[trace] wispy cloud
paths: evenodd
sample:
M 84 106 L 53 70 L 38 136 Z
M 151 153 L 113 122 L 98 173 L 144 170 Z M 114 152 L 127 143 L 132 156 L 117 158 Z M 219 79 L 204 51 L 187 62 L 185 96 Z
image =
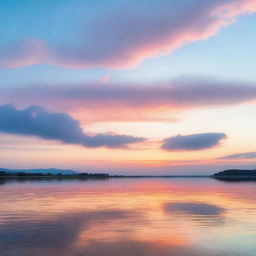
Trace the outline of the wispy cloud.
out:
M 220 159 L 256 159 L 256 152 L 247 152 L 245 153 L 240 153 L 227 155 L 219 158 Z
M 1 104 L 12 102 L 26 106 L 33 104 L 39 104 L 43 106 L 48 106 L 54 110 L 63 109 L 68 112 L 78 112 L 82 111 L 84 116 L 93 121 L 120 120 L 163 120 L 170 119 L 170 113 L 179 110 L 188 110 L 198 108 L 225 106 L 249 102 L 256 100 L 256 84 L 245 82 L 221 81 L 209 79 L 194 79 L 186 80 L 178 79 L 165 84 L 160 84 L 154 83 L 145 85 L 141 84 L 117 84 L 109 83 L 103 86 L 99 83 L 90 84 L 86 83 L 82 85 L 71 84 L 67 86 L 55 85 L 48 84 L 42 85 L 36 85 L 5 90 L 4 88 L 0 89 L 0 100 Z M 177 116 L 171 116 L 172 121 L 177 121 Z M 22 93 L 23 97 L 19 97 Z
M 206 0 L 202 1 L 194 0 L 167 1 L 163 0 L 157 1 L 148 1 L 123 0 L 116 2 L 117 1 L 108 2 L 109 7 L 102 10 L 96 2 L 95 7 L 90 5 L 92 15 L 87 15 L 83 20 L 73 16 L 75 26 L 71 26 L 67 31 L 68 40 L 64 40 L 58 44 L 38 39 L 23 39 L 6 48 L 2 49 L 0 56 L 0 68 L 12 68 L 42 63 L 71 67 L 83 68 L 90 67 L 110 67 L 115 68 L 130 67 L 149 57 L 168 54 L 184 44 L 195 41 L 206 39 L 215 34 L 222 27 L 234 22 L 238 16 L 250 13 L 256 11 L 255 0 Z M 79 5 L 79 9 L 86 9 L 89 7 L 85 4 Z M 58 38 L 58 30 L 56 29 L 56 35 Z M 74 31 L 76 36 L 73 39 Z M 74 9 L 72 13 L 76 13 Z

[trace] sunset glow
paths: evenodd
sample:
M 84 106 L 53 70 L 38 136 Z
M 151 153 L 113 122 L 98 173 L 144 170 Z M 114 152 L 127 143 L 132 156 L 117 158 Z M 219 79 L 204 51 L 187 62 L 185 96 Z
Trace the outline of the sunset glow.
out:
M 256 5 L 255 0 L 185 1 L 69 1 L 37 1 L 27 0 L 23 1 L 3 1 L 0 10 L 0 23 L 9 25 L 1 27 L 0 52 L 0 160 L 3 167 L 16 169 L 27 168 L 68 168 L 80 171 L 103 171 L 121 174 L 208 174 L 227 168 L 250 168 L 256 165 L 255 126 L 256 78 L 255 74 L 256 58 L 255 43 Z

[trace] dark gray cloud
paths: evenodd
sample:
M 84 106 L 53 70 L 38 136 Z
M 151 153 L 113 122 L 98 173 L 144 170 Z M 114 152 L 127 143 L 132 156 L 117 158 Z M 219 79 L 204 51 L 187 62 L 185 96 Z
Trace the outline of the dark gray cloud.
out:
M 141 142 L 145 140 L 144 138 L 124 135 L 101 134 L 97 134 L 90 136 L 83 132 L 83 131 L 78 120 L 65 113 L 51 113 L 39 106 L 31 106 L 22 110 L 18 110 L 12 105 L 2 105 L 0 108 L 0 132 L 23 135 L 34 136 L 50 140 L 57 140 L 69 144 L 79 144 L 88 147 L 99 147 L 103 146 L 113 148 L 125 147 L 127 144 L 132 143 Z
M 221 140 L 226 138 L 226 135 L 223 133 L 200 133 L 202 134 L 183 135 L 179 135 L 168 138 L 163 141 L 163 144 L 161 148 L 170 151 L 181 151 L 192 150 L 190 151 L 196 150 L 200 150 L 210 148 L 217 146 L 220 142 Z
M 175 212 L 192 215 L 207 215 L 205 216 L 211 215 L 211 216 L 215 215 L 217 216 L 222 214 L 226 210 L 223 208 L 215 205 L 204 203 L 184 202 L 176 202 L 174 203 L 169 203 L 164 206 L 164 209 L 168 212 L 173 213 L 171 212 Z
M 245 152 L 247 153 L 242 153 L 227 155 L 223 157 L 219 158 L 220 159 L 256 159 L 256 152 Z

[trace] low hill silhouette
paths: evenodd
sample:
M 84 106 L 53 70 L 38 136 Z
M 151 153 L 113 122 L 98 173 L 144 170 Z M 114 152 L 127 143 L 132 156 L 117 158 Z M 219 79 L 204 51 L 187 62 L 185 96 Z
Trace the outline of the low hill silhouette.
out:
M 220 180 L 256 180 L 256 170 L 252 170 L 234 169 L 228 169 L 214 174 L 213 177 Z

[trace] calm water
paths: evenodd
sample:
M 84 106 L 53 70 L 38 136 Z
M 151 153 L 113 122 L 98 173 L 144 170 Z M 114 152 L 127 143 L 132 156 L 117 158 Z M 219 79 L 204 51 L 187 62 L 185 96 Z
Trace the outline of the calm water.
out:
M 44 181 L 0 182 L 0 256 L 128 256 L 217 256 L 256 256 L 256 182 L 249 182 L 227 183 L 210 179 L 184 179 L 157 178 L 153 179 L 115 179 L 100 181 Z

